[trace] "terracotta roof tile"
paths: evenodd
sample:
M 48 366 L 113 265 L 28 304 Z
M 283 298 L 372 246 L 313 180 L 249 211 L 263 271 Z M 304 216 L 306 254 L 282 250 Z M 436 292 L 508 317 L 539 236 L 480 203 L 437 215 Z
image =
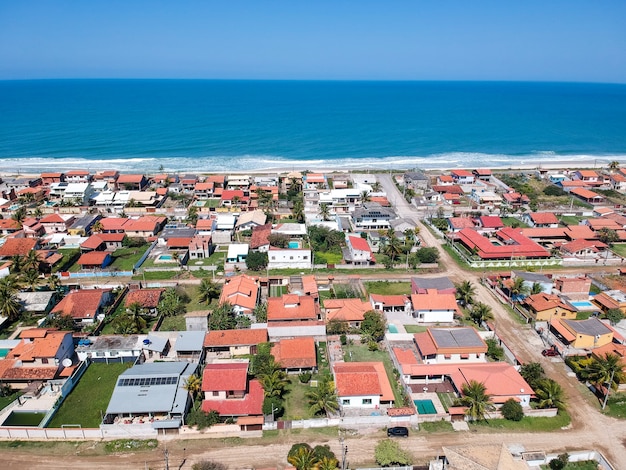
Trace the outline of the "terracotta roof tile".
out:
M 318 314 L 314 299 L 308 296 L 298 296 L 293 294 L 280 297 L 269 298 L 267 302 L 267 317 L 268 321 L 303 320 L 317 320 Z
M 326 299 L 324 302 L 324 307 L 326 310 L 326 321 L 341 321 L 350 322 L 363 321 L 365 312 L 373 309 L 370 303 L 359 299 Z
M 9 257 L 17 255 L 26 256 L 28 252 L 36 248 L 37 244 L 37 240 L 32 238 L 7 238 L 4 244 L 0 249 L 0 257 Z
M 202 403 L 202 411 L 209 412 L 213 410 L 217 411 L 221 416 L 233 416 L 262 415 L 262 406 L 264 398 L 264 391 L 259 381 L 255 379 L 249 381 L 248 391 L 243 398 L 239 399 L 235 398 L 231 398 L 220 400 L 204 400 Z
M 103 302 L 103 296 L 110 290 L 98 289 L 82 289 L 80 290 L 71 291 L 53 308 L 51 313 L 71 316 L 75 319 L 94 319 L 98 312 L 98 309 Z
M 268 341 L 268 333 L 267 329 L 239 329 L 237 330 L 214 330 L 207 333 L 204 342 L 204 347 L 229 346 L 244 346 L 257 345 Z
M 161 296 L 165 289 L 137 289 L 129 292 L 126 296 L 124 303 L 125 307 L 128 307 L 134 303 L 138 303 L 144 308 L 155 308 L 158 306 Z
M 271 349 L 276 361 L 280 364 L 282 368 L 292 369 L 301 368 L 313 368 L 317 366 L 316 357 L 316 349 L 313 337 L 303 337 L 291 339 L 282 339 Z
M 202 391 L 245 391 L 247 387 L 248 362 L 238 362 L 236 363 L 217 363 L 207 364 L 203 373 L 202 386 Z

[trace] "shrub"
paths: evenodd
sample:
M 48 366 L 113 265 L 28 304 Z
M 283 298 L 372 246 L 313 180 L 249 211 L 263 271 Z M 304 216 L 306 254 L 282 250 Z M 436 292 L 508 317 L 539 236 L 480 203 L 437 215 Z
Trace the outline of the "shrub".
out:
M 227 470 L 227 467 L 223 464 L 215 461 L 209 460 L 202 460 L 192 465 L 192 470 Z
M 369 341 L 368 344 L 368 350 L 373 352 L 374 351 L 378 351 L 379 348 L 377 343 L 374 341 Z
M 544 188 L 543 193 L 548 196 L 562 196 L 567 194 L 564 190 L 555 185 L 551 185 Z
M 190 426 L 196 426 L 197 429 L 200 430 L 210 427 L 220 422 L 219 413 L 213 410 L 207 413 L 199 409 L 200 410 L 195 410 L 190 413 L 187 418 L 187 424 Z
M 347 338 L 346 334 L 341 334 L 340 337 L 340 341 L 342 346 L 348 345 L 347 344 Z
M 501 412 L 505 419 L 513 421 L 520 421 L 524 416 L 523 408 L 517 401 L 512 398 L 504 403 L 501 409 Z
M 274 409 L 274 419 L 282 416 L 284 412 L 284 405 L 282 399 L 276 396 L 272 397 L 266 397 L 263 402 L 262 411 L 264 415 L 271 415 Z
M 298 375 L 298 377 L 300 382 L 304 384 L 309 383 L 312 377 L 312 373 L 310 372 L 303 372 Z

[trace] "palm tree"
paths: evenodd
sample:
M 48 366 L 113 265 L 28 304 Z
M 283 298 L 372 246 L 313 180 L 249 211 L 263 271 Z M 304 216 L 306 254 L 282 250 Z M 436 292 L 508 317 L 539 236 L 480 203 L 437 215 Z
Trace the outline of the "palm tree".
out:
M 26 217 L 27 213 L 26 214 L 26 209 L 22 206 L 18 207 L 13 213 L 11 217 L 12 219 L 21 225 Z
M 495 409 L 491 401 L 491 396 L 486 393 L 486 388 L 483 383 L 472 380 L 469 383 L 462 386 L 462 396 L 461 403 L 468 408 L 465 414 L 473 420 L 483 420 L 486 412 Z
M 619 161 L 611 161 L 608 166 L 608 169 L 612 172 L 616 171 L 619 169 L 620 165 Z
M 541 284 L 538 282 L 534 282 L 532 285 L 530 292 L 531 295 L 539 294 L 539 293 L 543 292 L 543 288 Z
M 583 372 L 583 377 L 598 386 L 603 385 L 610 382 L 610 388 L 617 389 L 619 384 L 626 380 L 626 374 L 624 371 L 625 365 L 621 358 L 617 354 L 607 353 L 602 357 L 594 357 L 591 363 L 587 366 Z
M 371 201 L 370 200 L 370 192 L 366 190 L 365 190 L 361 192 L 360 197 L 361 195 L 361 200 L 363 203 Z
M 310 411 L 314 414 L 323 413 L 321 412 L 328 413 L 336 412 L 339 408 L 338 398 L 334 384 L 330 379 L 324 379 L 318 383 L 318 387 L 306 393 L 305 395 L 308 400 L 310 407 Z
M 220 287 L 209 279 L 204 277 L 198 287 L 198 292 L 201 302 L 205 302 L 209 305 L 213 299 L 218 299 L 220 295 Z
M 565 408 L 564 392 L 561 386 L 555 381 L 551 379 L 546 379 L 538 382 L 535 392 L 539 400 L 538 403 L 539 408 L 557 408 L 561 410 Z
M 304 210 L 302 201 L 298 199 L 294 203 L 292 211 L 294 219 L 299 222 L 302 222 L 304 219 Z
M 377 181 L 375 181 L 375 182 L 371 184 L 372 191 L 376 193 L 380 192 L 382 188 L 381 183 Z
M 383 254 L 387 255 L 394 262 L 403 252 L 403 248 L 400 240 L 395 234 L 394 229 L 389 229 L 386 235 L 387 239 L 383 248 Z
M 264 390 L 265 397 L 282 397 L 289 382 L 286 374 L 282 370 L 278 369 L 268 374 L 262 375 L 259 379 L 262 386 Z
M 11 257 L 11 265 L 10 270 L 12 274 L 19 274 L 24 268 L 25 261 L 24 256 L 17 254 L 12 256 Z
M 481 302 L 477 302 L 472 308 L 469 313 L 471 320 L 475 322 L 479 326 L 488 321 L 494 319 L 493 314 L 491 308 L 487 305 Z
M 130 322 L 135 326 L 136 330 L 141 331 L 146 327 L 146 321 L 144 317 L 144 309 L 139 302 L 133 302 L 132 304 L 128 305 L 126 309 L 126 313 L 121 316 L 123 317 L 127 317 Z
M 304 447 L 301 447 L 292 455 L 288 457 L 288 462 L 294 467 L 298 470 L 312 470 L 317 468 L 318 460 L 316 456 L 314 455 L 312 450 Z
M 112 324 L 114 333 L 117 334 L 121 334 L 125 335 L 130 334 L 137 334 L 145 328 L 146 323 L 144 319 L 138 316 L 135 322 L 130 315 L 126 314 L 122 314 L 113 320 Z
M 22 258 L 23 264 L 23 268 L 28 269 L 33 269 L 38 272 L 40 268 L 41 262 L 39 253 L 35 250 L 30 250 L 27 255 Z
M 7 317 L 10 321 L 14 321 L 18 319 L 22 309 L 22 307 L 17 297 L 15 292 L 8 291 L 4 291 L 0 290 L 0 315 Z
M 99 220 L 93 225 L 92 230 L 94 232 L 99 233 L 103 232 L 104 228 L 102 223 L 101 220 Z
M 0 280 L 0 294 L 11 294 L 9 295 L 16 294 L 21 288 L 21 283 L 19 279 L 14 273 L 1 279 Z
M 319 207 L 319 215 L 322 217 L 323 221 L 328 221 L 330 218 L 330 211 L 329 204 L 327 203 L 321 203 Z
M 195 403 L 196 398 L 202 389 L 202 379 L 200 376 L 193 374 L 186 379 L 184 386 L 185 390 L 187 390 L 191 396 L 193 402 Z
M 317 470 L 334 470 L 338 468 L 338 460 L 334 458 L 328 456 L 324 456 L 319 462 L 317 465 Z
M 520 277 L 516 277 L 513 281 L 512 285 L 509 287 L 509 291 L 512 302 L 514 297 L 518 297 L 527 294 L 529 290 L 525 284 L 525 280 Z
M 475 288 L 469 280 L 466 280 L 456 285 L 456 299 L 460 301 L 463 306 L 467 306 L 473 303 L 475 294 Z
M 403 233 L 403 234 L 405 238 L 405 245 L 410 245 L 412 248 L 415 242 L 415 232 L 413 229 L 407 228 Z
M 23 283 L 28 289 L 29 291 L 34 292 L 39 285 L 41 284 L 41 280 L 40 275 L 38 271 L 33 269 L 28 269 L 22 273 L 21 279 Z

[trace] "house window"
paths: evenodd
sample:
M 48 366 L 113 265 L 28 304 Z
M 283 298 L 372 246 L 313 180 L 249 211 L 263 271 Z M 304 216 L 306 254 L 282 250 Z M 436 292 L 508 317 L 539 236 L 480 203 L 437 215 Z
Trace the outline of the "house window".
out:
M 342 405 L 350 405 L 350 399 L 342 399 Z
M 363 398 L 365 399 L 362 399 L 362 404 L 365 405 L 371 405 L 372 403 L 372 399 L 367 398 Z
M 216 397 L 219 396 L 219 391 L 213 391 L 212 394 L 212 396 Z
M 42 364 L 48 364 L 49 362 L 48 358 L 42 358 Z

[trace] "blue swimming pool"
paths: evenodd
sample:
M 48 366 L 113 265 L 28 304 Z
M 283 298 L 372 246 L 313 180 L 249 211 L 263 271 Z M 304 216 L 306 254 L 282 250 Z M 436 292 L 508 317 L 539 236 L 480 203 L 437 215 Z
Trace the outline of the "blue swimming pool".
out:
M 388 327 L 388 331 L 391 333 L 398 333 L 398 329 L 395 325 L 391 324 L 389 324 Z
M 289 250 L 290 249 L 296 249 L 300 248 L 300 243 L 296 241 L 292 241 L 288 243 Z
M 173 256 L 168 254 L 163 254 L 165 255 L 161 255 L 157 258 L 161 261 L 171 261 L 173 260 Z
M 571 305 L 579 309 L 583 309 L 596 308 L 594 304 L 589 301 L 570 301 Z
M 419 415 L 420 414 L 436 414 L 437 412 L 432 400 L 428 399 L 423 400 L 413 400 Z

